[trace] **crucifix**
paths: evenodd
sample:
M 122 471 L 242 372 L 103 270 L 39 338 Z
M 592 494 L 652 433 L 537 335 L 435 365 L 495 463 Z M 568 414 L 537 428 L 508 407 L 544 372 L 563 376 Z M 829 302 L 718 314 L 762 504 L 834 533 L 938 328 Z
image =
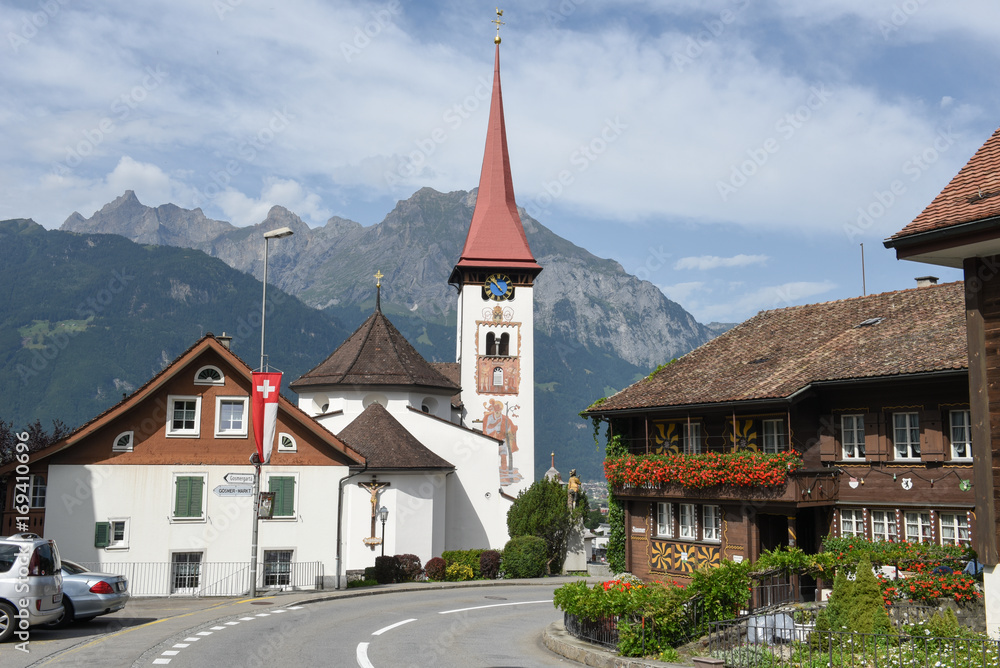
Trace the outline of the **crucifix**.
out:
M 376 520 L 378 508 L 378 496 L 380 491 L 391 484 L 387 482 L 378 482 L 374 477 L 370 483 L 359 483 L 359 486 L 369 492 L 371 496 L 370 500 L 371 508 L 371 537 L 372 543 L 370 546 L 373 550 L 376 538 Z

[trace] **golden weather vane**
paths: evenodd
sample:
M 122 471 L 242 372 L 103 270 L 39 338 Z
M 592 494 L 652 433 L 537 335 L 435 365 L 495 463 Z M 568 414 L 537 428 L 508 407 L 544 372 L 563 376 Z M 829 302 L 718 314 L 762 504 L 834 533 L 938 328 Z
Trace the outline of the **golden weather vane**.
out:
M 384 276 L 380 270 L 377 270 L 376 274 L 373 276 L 376 278 L 377 282 L 377 287 L 381 287 L 381 280 Z
M 503 10 L 498 9 L 497 7 L 496 12 L 497 18 L 490 22 L 496 24 L 497 34 L 495 38 L 495 43 L 498 44 L 501 42 L 500 34 L 500 27 L 505 24 L 501 19 L 503 15 Z

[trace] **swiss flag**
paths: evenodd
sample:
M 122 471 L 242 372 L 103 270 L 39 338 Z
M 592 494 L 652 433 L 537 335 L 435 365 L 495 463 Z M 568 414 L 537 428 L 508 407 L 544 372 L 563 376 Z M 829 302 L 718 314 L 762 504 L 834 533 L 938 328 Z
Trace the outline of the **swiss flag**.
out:
M 268 464 L 270 460 L 275 434 L 278 399 L 282 374 L 278 372 L 252 372 L 253 385 L 252 402 L 252 418 L 254 434 L 259 459 L 262 464 Z

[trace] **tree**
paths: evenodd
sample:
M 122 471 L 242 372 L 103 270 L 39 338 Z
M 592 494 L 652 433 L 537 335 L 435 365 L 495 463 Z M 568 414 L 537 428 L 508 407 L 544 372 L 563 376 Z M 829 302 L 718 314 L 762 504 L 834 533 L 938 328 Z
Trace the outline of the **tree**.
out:
M 545 540 L 547 551 L 547 566 L 549 574 L 561 571 L 566 554 L 569 533 L 578 516 L 578 512 L 572 512 L 568 506 L 566 489 L 556 480 L 541 479 L 535 482 L 526 490 L 521 491 L 509 510 L 507 516 L 507 525 L 510 536 L 536 536 Z

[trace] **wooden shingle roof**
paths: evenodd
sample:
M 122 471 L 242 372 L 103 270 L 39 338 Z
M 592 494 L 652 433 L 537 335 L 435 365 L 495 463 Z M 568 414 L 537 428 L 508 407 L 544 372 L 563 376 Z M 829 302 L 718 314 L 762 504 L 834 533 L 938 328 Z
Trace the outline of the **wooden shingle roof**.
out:
M 310 387 L 327 386 L 415 386 L 448 391 L 456 394 L 460 390 L 458 384 L 447 378 L 429 364 L 378 309 L 362 325 L 323 362 L 290 384 L 291 388 L 297 391 Z
M 338 434 L 338 438 L 363 455 L 367 463 L 367 469 L 436 469 L 451 470 L 456 468 L 447 461 L 431 451 L 422 444 L 379 403 L 372 403 L 354 420 Z
M 588 409 L 591 413 L 673 406 L 784 399 L 814 383 L 855 379 L 870 379 L 968 368 L 963 285 L 958 282 L 762 312 L 651 375 Z

